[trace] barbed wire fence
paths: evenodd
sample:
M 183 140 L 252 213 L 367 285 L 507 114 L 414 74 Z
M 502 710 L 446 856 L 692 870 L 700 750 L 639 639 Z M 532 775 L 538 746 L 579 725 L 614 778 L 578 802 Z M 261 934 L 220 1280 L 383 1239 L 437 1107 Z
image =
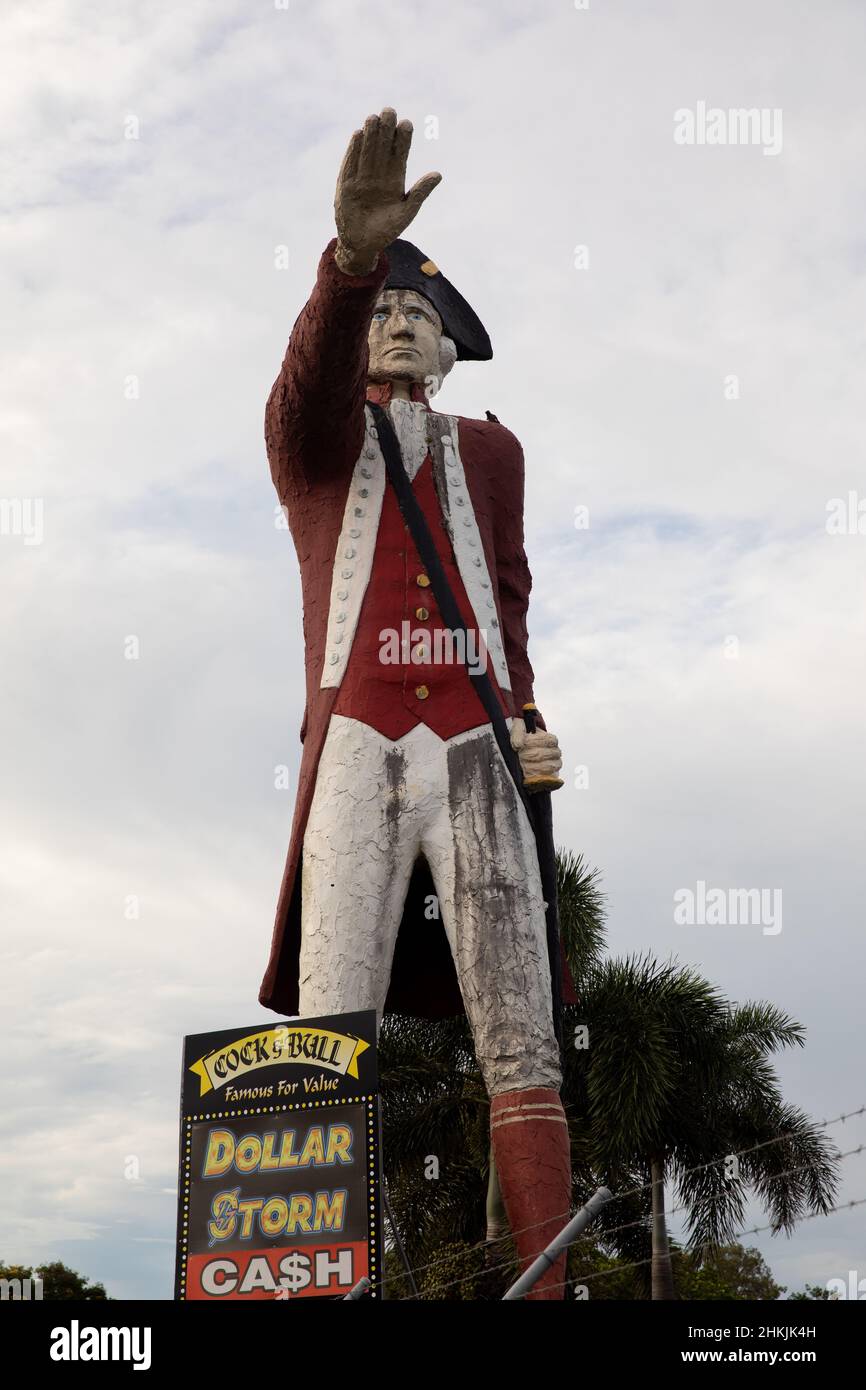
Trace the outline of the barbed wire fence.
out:
M 680 1178 L 717 1167 L 735 1157 L 739 1159 L 762 1149 L 797 1137 L 796 1131 L 788 1130 L 754 1144 L 724 1155 L 718 1159 L 683 1169 Z M 563 1281 L 554 1287 L 584 1286 L 591 1281 L 651 1264 L 651 1256 L 641 1260 L 624 1263 L 619 1261 L 609 1270 L 595 1271 Z M 515 1236 L 548 1224 L 552 1218 L 543 1220 L 492 1240 L 479 1241 L 463 1250 L 464 1258 L 483 1250 L 489 1256 L 497 1246 L 508 1247 Z M 653 1183 L 647 1182 L 606 1197 L 592 1213 L 596 1216 L 601 1208 L 651 1191 Z M 450 1256 L 439 1256 L 432 1261 L 412 1267 L 411 1274 L 415 1288 L 408 1301 L 423 1300 L 423 1294 L 418 1291 L 417 1276 L 450 1262 Z M 649 1228 L 650 1216 L 646 1216 L 603 1229 L 598 1238 L 606 1242 L 610 1236 L 631 1228 Z M 799 1219 L 803 1221 L 825 1216 L 866 1204 L 865 1197 L 807 1214 Z M 817 1128 L 825 1129 L 866 1114 L 866 1104 L 830 1119 L 818 1122 Z M 742 1236 L 781 1229 L 776 1221 L 744 1228 L 733 1233 L 730 1239 L 735 1240 Z M 822 1160 L 815 1160 L 772 1175 L 767 1181 L 777 1180 L 820 1166 Z M 438 1294 L 478 1278 L 478 1272 L 438 1284 Z M 514 1264 L 511 1254 L 487 1266 L 486 1274 L 494 1274 Z M 386 1285 L 407 1278 L 406 1274 L 379 1279 L 368 1291 L 383 1289 Z M 835 1156 L 839 1162 L 866 1151 L 866 1145 L 861 1144 Z M 690 1203 L 683 1202 L 665 1212 L 669 1217 L 689 1209 Z M 554 1218 L 563 1222 L 564 1229 L 574 1221 L 573 1213 L 568 1211 Z M 586 1237 L 579 1230 L 569 1242 L 569 1246 Z M 535 1281 L 550 1264 L 545 1263 L 538 1268 Z M 531 1289 L 527 1286 L 519 1296 L 524 1298 Z

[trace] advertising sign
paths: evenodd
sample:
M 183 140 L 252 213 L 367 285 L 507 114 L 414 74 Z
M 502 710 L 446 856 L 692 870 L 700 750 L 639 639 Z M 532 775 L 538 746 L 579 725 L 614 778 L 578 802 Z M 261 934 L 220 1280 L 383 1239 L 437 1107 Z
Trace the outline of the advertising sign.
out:
M 176 1299 L 225 1301 L 345 1296 L 363 1276 L 369 1277 L 376 1297 L 381 1255 L 379 1163 L 379 1117 L 375 1011 L 194 1034 L 184 1039 L 182 1091 Z

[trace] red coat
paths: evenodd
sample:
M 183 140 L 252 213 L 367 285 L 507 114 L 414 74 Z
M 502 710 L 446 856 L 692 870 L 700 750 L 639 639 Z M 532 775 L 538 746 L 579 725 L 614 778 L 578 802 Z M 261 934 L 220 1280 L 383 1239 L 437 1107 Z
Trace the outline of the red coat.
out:
M 388 400 L 390 387 L 367 387 L 367 337 L 374 303 L 389 270 L 384 252 L 371 274 L 352 278 L 340 272 L 333 259 L 334 239 L 320 258 L 316 285 L 294 327 L 281 370 L 266 405 L 265 436 L 272 477 L 291 530 L 301 569 L 306 653 L 306 706 L 301 731 L 303 750 L 291 837 L 277 910 L 270 958 L 259 996 L 261 1003 L 283 1014 L 297 1013 L 300 933 L 300 862 L 319 759 L 339 687 L 322 688 L 332 575 L 351 480 L 365 437 L 365 399 Z M 489 572 L 510 680 L 513 711 L 533 699 L 533 674 L 528 657 L 526 617 L 531 581 L 523 545 L 524 458 L 518 439 L 499 423 L 458 418 L 459 450 Z M 462 1002 L 444 930 L 434 934 L 423 918 L 424 896 L 433 892 L 428 871 L 418 870 L 413 878 L 398 939 L 386 1009 L 435 1017 L 462 1011 Z

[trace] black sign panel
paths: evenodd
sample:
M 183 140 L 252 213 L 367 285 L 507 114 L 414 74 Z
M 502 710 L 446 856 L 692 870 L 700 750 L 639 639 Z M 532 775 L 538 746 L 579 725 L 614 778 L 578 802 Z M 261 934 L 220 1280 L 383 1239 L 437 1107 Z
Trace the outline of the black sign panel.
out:
M 193 1035 L 185 1039 L 182 1090 L 177 1274 L 176 1298 L 215 1300 L 289 1299 L 314 1296 L 344 1297 L 364 1275 L 371 1279 L 375 1297 L 381 1248 L 379 1166 L 379 1118 L 375 1011 Z

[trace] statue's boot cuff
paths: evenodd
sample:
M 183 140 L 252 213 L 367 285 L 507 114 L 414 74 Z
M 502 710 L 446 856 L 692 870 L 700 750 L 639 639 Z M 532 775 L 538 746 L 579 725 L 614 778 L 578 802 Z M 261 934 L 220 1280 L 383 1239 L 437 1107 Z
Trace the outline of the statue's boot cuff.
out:
M 558 1092 L 547 1087 L 501 1093 L 491 1100 L 491 1137 L 499 1183 L 523 1272 L 568 1222 L 571 1212 L 571 1156 L 567 1122 Z M 564 1253 L 539 1279 L 528 1299 L 564 1299 L 566 1257 Z

